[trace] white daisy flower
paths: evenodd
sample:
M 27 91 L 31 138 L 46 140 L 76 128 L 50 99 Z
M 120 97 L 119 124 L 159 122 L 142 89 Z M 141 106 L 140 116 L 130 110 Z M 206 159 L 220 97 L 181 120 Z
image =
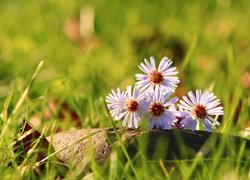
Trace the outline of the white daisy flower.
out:
M 121 91 L 118 87 L 116 93 L 112 88 L 111 93 L 110 92 L 106 98 L 107 106 L 110 111 L 111 116 L 112 116 L 116 119 L 120 117 L 121 107 L 123 107 L 124 102 L 126 99 L 126 93 L 125 91 Z
M 189 98 L 185 96 L 183 96 L 183 100 L 180 100 L 180 104 L 178 106 L 191 115 L 189 116 L 180 122 L 185 126 L 186 129 L 196 130 L 198 122 L 200 121 L 205 129 L 206 130 L 210 132 L 211 131 L 215 128 L 215 125 L 220 125 L 220 123 L 216 120 L 215 120 L 213 116 L 218 115 L 224 115 L 223 108 L 220 104 L 221 104 L 220 99 L 216 99 L 216 97 L 212 92 L 206 91 L 202 92 L 201 90 L 196 90 L 196 96 L 191 90 L 188 94 Z
M 173 124 L 177 121 L 176 117 L 175 116 L 175 112 L 168 108 L 171 106 L 171 105 L 178 101 L 178 99 L 179 98 L 175 97 L 169 100 L 169 98 L 172 93 L 173 92 L 168 91 L 167 93 L 166 91 L 159 89 L 161 88 L 157 88 L 154 90 L 150 91 L 145 94 L 147 100 L 149 104 L 149 108 L 150 116 L 149 120 L 150 122 L 150 129 L 153 129 L 155 126 L 158 130 L 159 128 L 164 129 L 171 129 Z
M 142 99 L 144 98 L 143 94 L 141 94 L 139 89 L 135 86 L 133 90 L 131 86 L 128 86 L 126 92 L 121 92 L 120 90 L 116 93 L 113 91 L 107 96 L 106 101 L 108 103 L 107 106 L 110 111 L 111 116 L 117 121 L 122 119 L 123 118 L 122 126 L 126 126 L 127 123 L 129 128 L 138 128 L 138 123 L 141 119 L 141 116 L 143 112 L 147 110 L 148 105 L 146 101 Z
M 155 61 L 153 57 L 150 57 L 150 61 L 149 63 L 147 59 L 144 59 L 145 64 L 143 63 L 140 64 L 139 67 L 145 74 L 137 74 L 135 75 L 137 80 L 139 81 L 135 83 L 141 88 L 141 90 L 149 89 L 153 89 L 158 86 L 168 91 L 174 92 L 177 85 L 180 82 L 178 77 L 174 76 L 179 73 L 176 71 L 176 67 L 171 67 L 173 61 L 172 61 L 166 57 L 163 57 L 157 69 L 155 65 Z

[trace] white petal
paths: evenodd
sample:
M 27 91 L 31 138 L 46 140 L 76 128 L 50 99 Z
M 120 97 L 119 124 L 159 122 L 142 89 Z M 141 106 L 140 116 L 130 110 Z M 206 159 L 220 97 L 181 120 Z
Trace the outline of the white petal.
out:
M 150 59 L 151 67 L 154 69 L 156 69 L 154 57 L 151 56 Z
M 168 68 L 164 68 L 164 71 L 162 72 L 165 76 L 166 75 L 169 73 L 173 73 L 174 71 L 177 75 L 178 73 L 179 72 L 174 70 L 176 70 L 176 67 L 172 67 L 170 68 L 166 69 Z M 169 64 L 167 65 L 171 65 L 173 63 Z M 169 66 L 169 67 L 170 67 L 171 66 Z
M 192 121 L 197 121 L 191 118 L 192 117 L 188 117 L 184 119 L 181 121 L 181 125 L 182 123 L 184 125 L 184 129 L 189 129 L 190 125 L 194 122 Z
M 139 117 L 135 114 L 137 113 L 133 113 L 134 125 L 134 126 L 137 130 L 138 127 L 138 125 Z
M 125 127 L 127 123 L 129 115 L 129 113 L 127 113 L 124 118 L 123 123 L 122 121 L 122 126 Z
M 218 99 L 212 102 L 208 103 L 207 102 L 206 109 L 210 109 L 215 107 L 221 104 L 220 99 Z
M 163 88 L 161 86 L 162 92 L 162 96 L 161 101 L 163 104 L 166 103 L 166 102 L 172 94 L 172 92 L 171 91 L 167 91 Z
M 144 100 L 142 100 L 140 101 L 138 107 L 139 105 L 138 109 L 140 112 L 144 112 L 148 110 L 149 106 L 149 102 Z
M 152 88 L 152 83 L 148 81 L 146 82 L 142 82 L 144 83 L 139 84 L 139 82 L 135 83 L 139 85 L 137 86 L 139 86 L 141 91 L 145 91 L 147 88 L 148 90 Z
M 214 127 L 208 119 L 203 119 L 205 120 L 202 120 L 203 127 L 209 132 L 211 132 L 214 128 Z
M 190 100 L 194 103 L 192 104 L 197 104 L 197 101 L 195 96 L 194 95 L 192 91 L 189 91 L 188 94 L 190 98 Z
M 127 112 L 122 112 L 124 113 L 118 112 L 116 116 L 113 118 L 117 121 L 124 117 Z
M 186 96 L 183 96 L 183 101 L 184 99 L 187 103 L 188 104 L 192 107 L 193 105 L 194 107 L 194 103 L 189 100 Z
M 153 128 L 155 125 L 156 122 L 153 118 L 150 123 L 150 129 L 154 129 Z
M 155 89 L 155 95 L 156 99 L 154 100 L 159 101 L 160 99 L 160 94 L 161 94 L 159 86 L 156 86 Z
M 172 129 L 172 127 L 169 122 L 165 120 L 163 123 L 163 125 L 162 129 Z
M 135 76 L 137 80 L 144 80 L 148 79 L 148 76 L 143 74 L 136 74 Z
M 171 66 L 173 62 L 172 60 L 171 62 L 170 58 L 162 67 L 162 71 L 163 69 L 165 73 L 165 70 L 168 70 L 168 68 L 171 69 L 171 68 L 169 68 Z
M 153 69 L 153 68 L 149 62 L 145 57 L 144 60 L 144 61 L 149 70 L 152 71 Z
M 204 104 L 204 100 L 207 95 L 207 91 L 204 91 L 202 94 L 200 101 L 201 104 L 203 105 L 207 105 L 205 104 Z
M 178 74 L 178 71 L 166 71 L 162 73 L 164 76 L 169 76 L 167 77 L 172 76 Z
M 138 66 L 144 73 L 149 74 L 150 74 L 151 70 L 150 68 L 145 65 L 145 64 L 142 63 Z
M 138 86 L 134 86 L 133 92 L 133 96 L 132 97 L 136 99 L 139 95 L 140 93 L 138 88 L 136 87 Z
M 216 120 L 210 116 L 206 117 L 211 121 L 217 125 L 220 125 L 220 123 Z
M 190 127 L 192 131 L 195 131 L 197 129 L 197 125 L 198 121 L 197 122 L 196 120 L 192 122 L 191 127 Z
M 185 106 L 180 104 L 178 104 L 178 107 L 184 110 L 192 112 L 190 111 L 194 110 L 190 107 Z
M 185 105 L 186 109 L 192 110 L 194 108 L 185 102 L 186 101 L 180 100 L 180 102 L 184 107 Z
M 168 101 L 164 104 L 165 107 L 169 106 L 177 102 L 178 101 L 178 97 L 174 97 Z
M 219 108 L 215 108 L 213 109 L 207 110 L 207 113 L 210 115 L 223 115 L 224 113 L 222 107 L 217 107 Z
M 216 99 L 216 96 L 213 95 L 213 93 L 210 93 L 204 101 L 204 103 L 205 105 L 215 100 L 213 99 Z
M 128 97 L 131 98 L 132 96 L 132 91 L 131 93 L 132 89 L 131 85 L 129 85 L 128 87 L 127 85 L 127 89 Z
M 129 128 L 133 128 L 133 118 L 132 113 L 129 113 L 129 119 L 128 126 Z
M 165 57 L 163 57 L 158 67 L 158 71 L 160 71 L 164 68 L 162 68 L 167 62 L 167 58 Z
M 200 90 L 196 90 L 196 96 L 197 104 L 200 104 L 200 100 L 201 96 L 200 94 Z

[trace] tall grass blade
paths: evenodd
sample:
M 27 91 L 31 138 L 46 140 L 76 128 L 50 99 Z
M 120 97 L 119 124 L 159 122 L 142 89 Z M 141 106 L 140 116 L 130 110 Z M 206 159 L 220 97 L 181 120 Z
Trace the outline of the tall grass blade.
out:
M 189 64 L 191 63 L 191 58 L 195 48 L 196 48 L 197 40 L 197 36 L 194 36 L 192 40 L 191 46 L 189 48 L 184 60 L 180 69 L 179 75 L 180 74 L 185 70 L 185 69 L 188 65 Z
M 12 96 L 13 96 L 13 88 L 14 90 L 13 84 L 12 84 L 9 91 L 6 99 L 3 106 L 2 113 L 1 111 L 0 117 L 2 120 L 6 122 L 8 117 L 8 110 Z
M 0 135 L 0 138 L 4 135 L 9 128 L 11 122 L 11 118 L 12 120 L 13 116 L 15 116 L 17 112 L 24 102 L 26 98 L 27 97 L 31 87 L 33 84 L 36 78 L 42 67 L 44 62 L 42 60 L 38 65 L 29 83 L 27 87 L 21 96 L 16 105 L 14 109 L 9 118 L 8 118 L 6 123 Z
M 139 177 L 136 171 L 130 158 L 123 142 L 122 141 L 120 134 L 119 134 L 115 125 L 114 121 L 113 121 L 108 109 L 107 110 L 107 106 L 105 100 L 103 99 L 104 104 L 109 117 L 110 122 L 118 140 L 125 155 L 132 170 L 137 180 L 138 178 L 139 180 Z

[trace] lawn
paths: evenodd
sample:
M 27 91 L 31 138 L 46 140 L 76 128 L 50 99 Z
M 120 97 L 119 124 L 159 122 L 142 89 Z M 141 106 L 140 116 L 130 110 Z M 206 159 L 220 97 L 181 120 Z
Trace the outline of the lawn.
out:
M 210 158 L 197 156 L 192 159 L 177 159 L 169 161 L 159 160 L 150 162 L 144 154 L 143 141 L 137 153 L 132 157 L 127 156 L 126 150 L 115 146 L 111 155 L 105 163 L 100 166 L 92 159 L 88 170 L 81 172 L 73 167 L 63 168 L 62 162 L 58 162 L 54 156 L 45 162 L 45 167 L 37 171 L 32 168 L 39 158 L 37 154 L 40 149 L 45 149 L 48 157 L 53 151 L 50 144 L 45 147 L 42 143 L 33 144 L 30 154 L 13 145 L 19 136 L 26 122 L 33 125 L 35 130 L 45 136 L 49 136 L 60 131 L 66 131 L 84 128 L 106 128 L 114 125 L 106 110 L 104 100 L 111 89 L 124 88 L 135 83 L 135 74 L 141 72 L 138 66 L 144 59 L 154 55 L 157 65 L 164 56 L 171 58 L 179 73 L 180 82 L 174 94 L 180 98 L 190 90 L 203 89 L 212 90 L 221 101 L 224 108 L 224 115 L 217 120 L 222 124 L 216 128 L 214 132 L 250 139 L 250 37 L 249 33 L 250 23 L 250 1 L 246 0 L 233 1 L 229 0 L 191 1 L 172 0 L 162 1 L 136 1 L 94 0 L 90 2 L 86 1 L 59 1 L 53 0 L 33 1 L 29 0 L 25 1 L 0 0 L 0 9 L 0 128 L 1 132 L 0 143 L 0 169 L 1 179 L 54 179 L 60 176 L 70 179 L 75 179 L 85 177 L 99 179 L 163 179 L 167 178 L 172 179 L 246 179 L 250 177 L 250 158 L 241 153 L 246 147 L 242 144 L 235 148 L 238 153 L 231 157 L 223 157 L 225 138 L 217 148 L 212 150 L 213 154 Z M 121 121 L 116 121 L 115 126 L 121 126 Z M 144 125 L 142 129 L 148 128 Z

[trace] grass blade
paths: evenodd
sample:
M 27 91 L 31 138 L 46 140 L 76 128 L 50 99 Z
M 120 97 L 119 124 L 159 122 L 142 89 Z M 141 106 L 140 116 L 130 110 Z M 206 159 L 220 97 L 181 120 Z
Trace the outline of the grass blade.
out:
M 124 153 L 133 172 L 137 180 L 138 178 L 139 180 L 139 177 L 134 167 L 130 158 L 123 142 L 122 141 L 120 134 L 119 134 L 114 122 L 115 121 L 113 121 L 108 109 L 107 108 L 105 100 L 103 99 L 104 104 L 109 117 L 110 122 L 118 140 L 121 146 L 122 150 Z
M 11 122 L 11 118 L 12 120 L 13 116 L 15 116 L 17 112 L 24 102 L 26 98 L 27 97 L 31 87 L 35 80 L 37 76 L 43 65 L 43 61 L 41 61 L 38 65 L 29 83 L 27 87 L 18 101 L 13 111 L 10 116 L 7 120 L 6 124 L 3 129 L 0 135 L 0 138 L 4 135 L 9 128 Z

